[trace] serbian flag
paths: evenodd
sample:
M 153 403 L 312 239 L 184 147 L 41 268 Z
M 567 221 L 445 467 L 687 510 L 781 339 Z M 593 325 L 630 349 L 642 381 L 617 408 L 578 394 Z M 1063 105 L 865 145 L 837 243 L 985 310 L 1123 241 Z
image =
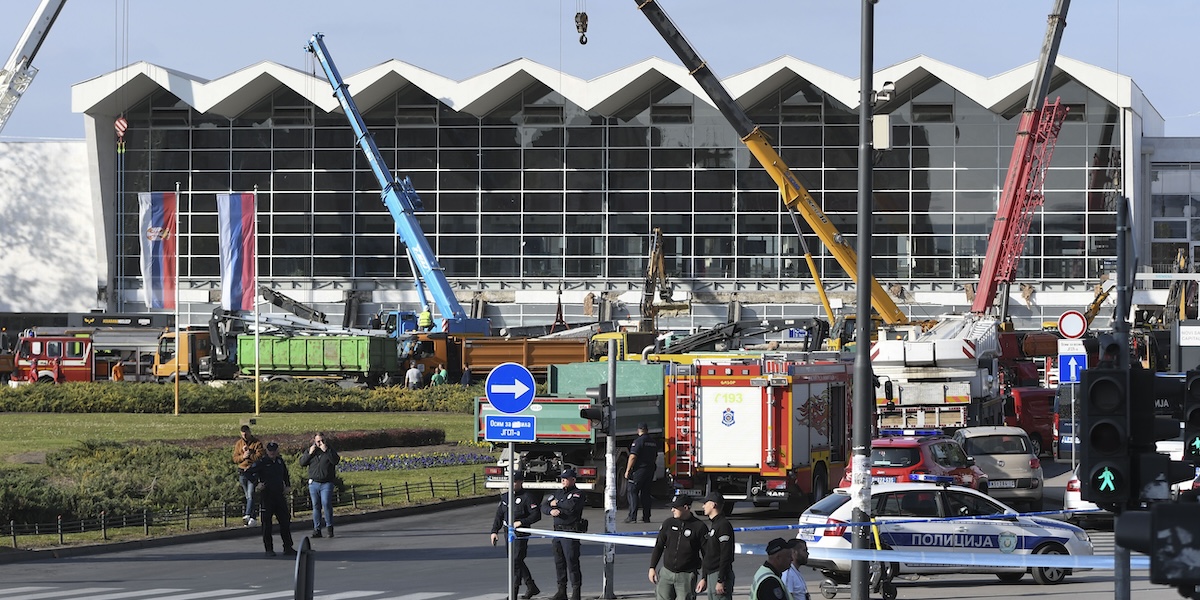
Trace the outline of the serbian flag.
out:
M 176 309 L 177 261 L 177 194 L 173 192 L 139 192 L 141 259 L 141 268 L 144 281 L 142 295 L 148 309 Z
M 222 297 L 222 308 L 233 311 L 253 309 L 255 301 L 256 261 L 255 247 L 256 194 L 249 193 L 217 194 Z

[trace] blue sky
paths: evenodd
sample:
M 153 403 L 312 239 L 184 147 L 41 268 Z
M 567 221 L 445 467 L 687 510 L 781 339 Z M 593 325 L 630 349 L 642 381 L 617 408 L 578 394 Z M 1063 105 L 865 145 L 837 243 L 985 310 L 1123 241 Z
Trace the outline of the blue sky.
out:
M 69 0 L 34 62 L 40 71 L 0 139 L 83 138 L 82 116 L 70 111 L 70 86 L 140 59 L 211 80 L 265 59 L 312 71 L 304 46 L 311 33 L 320 31 L 344 76 L 395 58 L 454 79 L 464 79 L 523 56 L 587 80 L 653 56 L 678 61 L 631 0 L 458 0 L 451 2 L 403 0 L 205 0 Z M 1168 136 L 1200 136 L 1200 85 L 1195 68 L 1194 25 L 1200 22 L 1200 3 L 1195 0 L 1076 0 L 1070 8 L 1061 54 L 1131 76 L 1166 120 Z M 858 77 L 861 2 L 854 0 L 661 0 L 661 4 L 722 79 L 786 54 L 848 76 Z M 881 0 L 876 6 L 876 69 L 922 54 L 988 77 L 1036 60 L 1053 0 Z M 5 18 L 0 19 L 0 57 L 7 59 L 39 0 L 3 0 Z M 579 45 L 573 16 L 580 5 L 589 13 L 589 44 Z M 127 7 L 127 27 L 117 28 L 119 7 Z

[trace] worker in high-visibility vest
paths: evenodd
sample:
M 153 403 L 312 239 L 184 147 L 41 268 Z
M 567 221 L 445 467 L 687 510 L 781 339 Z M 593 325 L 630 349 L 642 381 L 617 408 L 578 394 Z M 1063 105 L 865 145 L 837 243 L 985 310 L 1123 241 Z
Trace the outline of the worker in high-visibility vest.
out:
M 418 329 L 422 331 L 429 331 L 432 327 L 433 323 L 432 314 L 430 310 L 426 308 L 418 315 Z

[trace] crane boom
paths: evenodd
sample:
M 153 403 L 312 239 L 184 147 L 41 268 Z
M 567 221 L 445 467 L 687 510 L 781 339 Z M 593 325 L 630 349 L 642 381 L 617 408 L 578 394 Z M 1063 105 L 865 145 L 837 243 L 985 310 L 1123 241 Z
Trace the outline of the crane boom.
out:
M 42 0 L 9 58 L 0 72 L 0 132 L 2 132 L 17 103 L 37 73 L 37 69 L 32 66 L 33 59 L 60 12 L 66 0 Z
M 737 133 L 742 141 L 779 187 L 785 206 L 791 211 L 799 212 L 825 246 L 850 277 L 857 283 L 857 254 L 821 209 L 817 202 L 775 150 L 764 132 L 752 122 L 746 112 L 733 98 L 655 0 L 634 0 L 638 7 L 654 26 Z M 872 305 L 887 324 L 906 324 L 909 320 L 873 276 L 870 282 Z
M 1002 322 L 1008 318 L 1008 287 L 1013 281 L 1034 213 L 1044 202 L 1043 184 L 1057 138 L 1068 109 L 1058 101 L 1049 102 L 1047 97 L 1054 64 L 1058 53 L 1070 0 L 1057 0 L 1054 12 L 1049 15 L 1047 31 L 1027 100 L 1018 125 L 1017 135 L 980 277 L 980 284 L 971 309 L 976 314 L 986 313 L 992 306 L 1001 288 L 1005 289 L 1000 298 L 999 316 Z
M 381 198 L 395 221 L 395 230 L 405 245 L 417 279 L 417 289 L 428 288 L 444 324 L 441 330 L 453 333 L 491 334 L 487 319 L 470 319 L 459 302 L 414 213 L 424 207 L 408 177 L 396 181 L 387 167 L 381 154 L 343 80 L 330 56 L 319 32 L 310 37 L 307 49 L 315 55 L 333 89 L 333 95 L 338 99 L 355 134 L 357 141 L 381 187 Z M 429 309 L 424 294 L 420 293 L 423 308 Z

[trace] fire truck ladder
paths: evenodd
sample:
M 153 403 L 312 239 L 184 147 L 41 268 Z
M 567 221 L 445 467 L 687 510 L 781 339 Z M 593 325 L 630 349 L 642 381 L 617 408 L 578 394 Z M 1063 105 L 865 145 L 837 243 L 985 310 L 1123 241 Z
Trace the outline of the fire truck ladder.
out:
M 673 375 L 671 389 L 675 409 L 672 426 L 675 441 L 674 456 L 675 479 L 693 477 L 696 461 L 696 418 L 695 395 L 699 382 L 696 376 L 683 376 Z

